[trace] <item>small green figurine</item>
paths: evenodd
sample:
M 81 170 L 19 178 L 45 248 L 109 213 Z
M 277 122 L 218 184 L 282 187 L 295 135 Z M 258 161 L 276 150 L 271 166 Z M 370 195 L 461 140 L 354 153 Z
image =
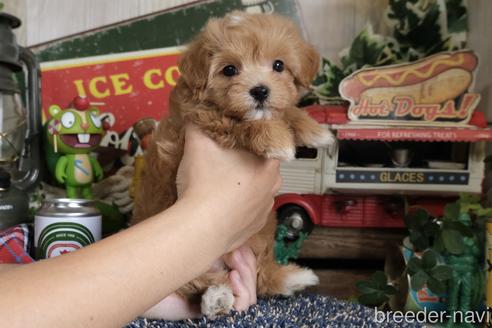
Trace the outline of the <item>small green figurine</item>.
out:
M 449 282 L 448 303 L 448 310 L 450 313 L 450 318 L 447 325 L 448 328 L 457 327 L 475 327 L 472 323 L 458 321 L 463 321 L 468 311 L 471 311 L 474 303 L 473 297 L 475 289 L 483 290 L 482 279 L 477 279 L 477 273 L 481 275 L 481 267 L 479 263 L 480 249 L 476 239 L 469 237 L 463 237 L 464 249 L 463 254 L 455 255 L 450 254 L 447 258 L 447 264 L 451 266 L 453 270 L 452 278 Z M 459 221 L 470 228 L 471 222 L 470 216 L 466 213 L 460 213 Z M 454 322 L 456 317 L 458 322 Z
M 95 107 L 91 107 L 89 102 L 86 98 L 80 97 L 76 97 L 69 108 L 62 110 L 59 106 L 54 105 L 49 108 L 49 113 L 51 118 L 47 125 L 46 131 L 48 140 L 52 146 L 54 153 L 59 153 L 64 155 L 56 157 L 56 164 L 54 174 L 57 181 L 65 185 L 68 198 L 79 198 L 92 199 L 92 185 L 93 181 L 100 181 L 103 177 L 103 171 L 97 160 L 91 153 L 99 144 L 102 138 L 104 132 L 103 125 L 100 118 L 100 111 Z
M 277 228 L 275 239 L 275 244 L 274 248 L 276 260 L 277 263 L 283 265 L 287 265 L 290 259 L 297 259 L 301 248 L 304 241 L 308 235 L 307 233 L 301 232 L 296 240 L 289 243 L 284 239 L 288 233 L 288 229 L 284 224 L 279 224 Z

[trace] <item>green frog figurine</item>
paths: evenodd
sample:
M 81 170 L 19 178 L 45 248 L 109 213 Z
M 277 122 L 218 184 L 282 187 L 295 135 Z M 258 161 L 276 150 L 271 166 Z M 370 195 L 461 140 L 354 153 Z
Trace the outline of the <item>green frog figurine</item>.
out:
M 104 132 L 103 125 L 100 118 L 100 113 L 98 109 L 90 104 L 87 98 L 80 97 L 76 97 L 71 104 L 70 108 L 62 109 L 56 105 L 52 105 L 48 110 L 51 117 L 47 124 L 46 133 L 49 141 L 55 154 L 59 153 L 61 156 L 55 156 L 56 165 L 54 168 L 54 174 L 57 181 L 65 185 L 68 198 L 79 198 L 92 199 L 92 182 L 103 179 L 103 170 L 95 157 L 91 153 L 99 144 L 102 138 Z

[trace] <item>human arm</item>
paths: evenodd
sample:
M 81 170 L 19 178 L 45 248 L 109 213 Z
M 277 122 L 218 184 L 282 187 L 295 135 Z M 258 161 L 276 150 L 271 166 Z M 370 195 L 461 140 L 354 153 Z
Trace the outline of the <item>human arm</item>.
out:
M 234 308 L 238 311 L 243 311 L 248 309 L 252 305 L 256 303 L 256 258 L 250 247 L 244 245 L 225 256 L 225 264 L 230 268 L 229 277 L 234 296 Z M 193 306 L 184 299 L 175 294 L 171 294 L 163 300 L 145 312 L 142 316 L 148 318 L 158 318 L 168 320 L 181 320 L 191 318 L 198 318 L 202 316 L 199 306 Z
M 5 271 L 8 270 L 18 267 L 21 264 L 7 263 L 9 264 L 0 263 L 0 273 Z
M 103 327 L 120 327 L 142 313 L 187 282 L 208 270 L 215 259 L 241 245 L 253 234 L 261 229 L 273 204 L 273 197 L 280 184 L 277 161 L 267 161 L 240 151 L 224 150 L 198 132 L 195 127 L 187 130 L 184 156 L 180 169 L 182 193 L 177 203 L 167 210 L 126 230 L 73 253 L 0 272 L 0 314 L 3 324 L 9 327 L 76 327 L 80 326 Z

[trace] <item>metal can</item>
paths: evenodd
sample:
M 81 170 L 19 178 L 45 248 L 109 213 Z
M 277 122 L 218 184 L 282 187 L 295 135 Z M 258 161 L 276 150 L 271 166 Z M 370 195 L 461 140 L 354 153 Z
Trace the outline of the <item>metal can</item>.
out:
M 34 229 L 34 235 L 35 257 L 39 260 L 54 257 L 77 250 L 101 239 L 102 221 L 101 214 L 94 206 L 94 202 L 90 200 L 60 198 L 54 199 L 46 200 L 35 216 Z

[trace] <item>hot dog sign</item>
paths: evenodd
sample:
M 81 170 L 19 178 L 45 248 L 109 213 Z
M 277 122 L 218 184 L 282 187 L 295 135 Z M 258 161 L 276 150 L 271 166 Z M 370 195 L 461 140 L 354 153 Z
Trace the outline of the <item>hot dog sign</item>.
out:
M 348 113 L 350 120 L 368 122 L 380 121 L 394 124 L 436 125 L 449 124 L 466 124 L 480 101 L 480 94 L 469 92 L 474 80 L 474 76 L 478 63 L 478 59 L 475 53 L 468 50 L 463 51 L 440 53 L 415 62 L 375 68 L 362 69 L 353 73 L 342 81 L 339 88 L 340 94 L 351 103 Z

